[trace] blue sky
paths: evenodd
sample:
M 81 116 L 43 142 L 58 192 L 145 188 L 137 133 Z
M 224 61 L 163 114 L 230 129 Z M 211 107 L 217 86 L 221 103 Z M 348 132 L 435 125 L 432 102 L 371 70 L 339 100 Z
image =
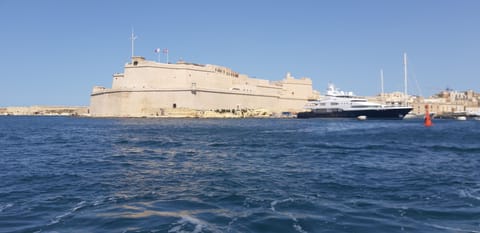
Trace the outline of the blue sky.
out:
M 251 0 L 233 1 L 207 0 L 159 1 L 137 1 L 89 0 L 75 1 L 53 0 L 1 0 L 0 5 L 0 106 L 49 105 L 88 105 L 92 87 L 97 85 L 111 87 L 112 73 L 123 72 L 123 65 L 129 61 L 131 50 L 129 38 L 133 26 L 137 36 L 135 54 L 154 60 L 158 58 L 153 52 L 155 48 L 168 48 L 170 61 L 175 62 L 179 59 L 197 63 L 222 65 L 249 76 L 272 80 L 281 80 L 287 72 L 291 72 L 294 77 L 311 77 L 315 88 L 323 93 L 328 82 L 333 82 L 343 90 L 352 91 L 359 95 L 374 95 L 380 92 L 380 69 L 384 70 L 385 92 L 403 91 L 403 78 L 402 53 L 407 52 L 409 64 L 409 94 L 428 96 L 448 87 L 460 91 L 471 89 L 480 92 L 480 0 L 409 0 L 399 1 L 367 0 L 255 1 Z

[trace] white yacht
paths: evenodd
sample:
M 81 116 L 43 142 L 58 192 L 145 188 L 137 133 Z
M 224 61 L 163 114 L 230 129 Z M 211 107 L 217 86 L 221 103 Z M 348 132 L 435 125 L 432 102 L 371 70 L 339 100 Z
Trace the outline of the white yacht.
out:
M 372 118 L 393 119 L 402 119 L 414 108 L 406 106 L 385 106 L 378 103 L 370 102 L 364 98 L 356 96 L 351 92 L 346 92 L 338 90 L 333 84 L 329 84 L 325 97 L 322 99 L 313 101 L 309 101 L 305 107 L 306 112 L 301 112 L 297 114 L 297 118 L 357 118 L 368 119 Z

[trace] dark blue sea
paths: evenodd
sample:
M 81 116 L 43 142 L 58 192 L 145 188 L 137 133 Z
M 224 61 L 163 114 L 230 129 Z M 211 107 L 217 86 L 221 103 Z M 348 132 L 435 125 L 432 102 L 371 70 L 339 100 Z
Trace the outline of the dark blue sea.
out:
M 167 232 L 171 233 L 184 232 L 358 232 L 480 232 L 480 121 L 435 120 L 433 127 L 425 128 L 420 120 L 392 121 L 371 120 L 271 119 L 108 119 L 53 117 L 0 117 L 0 232 Z

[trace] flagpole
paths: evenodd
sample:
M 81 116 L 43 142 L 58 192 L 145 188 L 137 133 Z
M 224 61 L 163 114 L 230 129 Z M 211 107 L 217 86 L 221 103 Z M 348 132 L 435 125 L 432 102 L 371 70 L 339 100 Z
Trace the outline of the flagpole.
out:
M 160 51 L 161 53 L 160 48 L 156 48 L 154 51 L 157 55 L 157 59 L 159 63 L 161 62 L 160 59 Z
M 161 52 L 166 54 L 166 63 L 169 64 L 169 53 L 168 48 L 164 48 L 166 49 L 162 49 L 164 50 Z

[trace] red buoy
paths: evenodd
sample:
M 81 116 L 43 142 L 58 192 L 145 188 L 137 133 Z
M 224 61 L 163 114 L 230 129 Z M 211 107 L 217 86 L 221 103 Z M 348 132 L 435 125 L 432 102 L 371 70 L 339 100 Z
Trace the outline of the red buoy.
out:
M 425 105 L 425 118 L 424 123 L 425 127 L 429 127 L 432 126 L 432 123 L 430 115 L 428 108 L 428 105 Z

